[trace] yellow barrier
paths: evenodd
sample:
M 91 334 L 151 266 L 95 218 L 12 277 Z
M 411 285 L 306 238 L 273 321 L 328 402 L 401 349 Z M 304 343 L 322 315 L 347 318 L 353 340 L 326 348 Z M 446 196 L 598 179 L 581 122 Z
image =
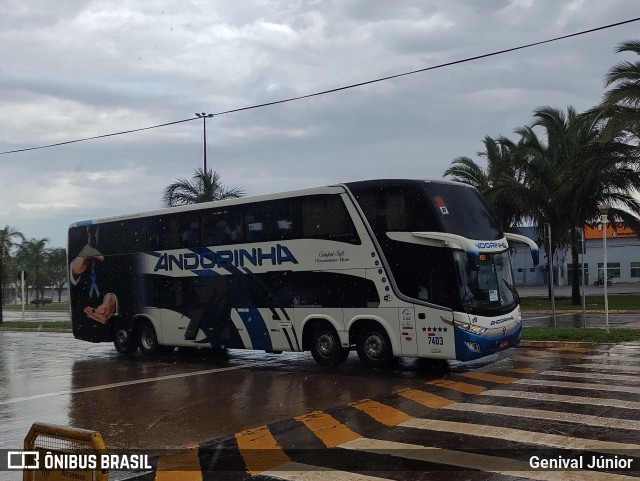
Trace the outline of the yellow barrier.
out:
M 101 469 L 100 464 L 93 461 L 101 455 L 107 453 L 106 447 L 100 433 L 93 431 L 41 423 L 34 423 L 30 429 L 24 441 L 24 450 L 38 453 L 39 463 L 39 469 L 23 470 L 23 481 L 108 481 L 108 471 Z M 52 462 L 47 463 L 43 462 L 48 455 L 47 460 Z

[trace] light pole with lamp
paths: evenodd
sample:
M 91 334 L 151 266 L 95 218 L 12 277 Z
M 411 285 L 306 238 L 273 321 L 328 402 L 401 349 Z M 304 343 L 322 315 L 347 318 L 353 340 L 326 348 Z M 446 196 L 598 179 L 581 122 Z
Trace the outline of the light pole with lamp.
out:
M 585 290 L 585 265 L 584 261 L 585 247 L 584 228 L 579 227 L 575 227 L 575 230 L 580 233 L 581 239 L 580 237 L 581 270 L 582 298 L 582 311 L 583 327 L 586 328 L 586 313 Z M 577 266 L 573 267 L 577 269 Z
M 607 285 L 608 277 L 607 254 L 606 240 L 607 232 L 607 223 L 608 221 L 607 216 L 611 206 L 607 204 L 598 205 L 598 209 L 601 215 L 601 220 L 603 228 L 603 243 L 604 259 L 603 282 L 604 290 L 605 312 L 605 324 L 607 332 L 609 332 L 608 300 L 608 294 Z
M 203 160 L 204 172 L 207 173 L 207 152 L 206 131 L 206 118 L 213 118 L 214 114 L 201 113 L 195 112 L 196 117 L 203 119 Z

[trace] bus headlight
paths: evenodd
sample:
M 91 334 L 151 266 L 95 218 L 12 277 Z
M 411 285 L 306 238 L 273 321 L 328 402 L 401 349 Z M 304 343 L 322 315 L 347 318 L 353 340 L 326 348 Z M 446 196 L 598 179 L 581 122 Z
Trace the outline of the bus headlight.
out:
M 477 335 L 483 335 L 487 330 L 488 329 L 477 325 L 471 325 L 468 330 L 473 333 Z
M 483 335 L 487 330 L 487 328 L 456 320 L 451 320 L 441 317 L 441 320 L 447 324 L 455 327 L 472 333 L 478 335 Z

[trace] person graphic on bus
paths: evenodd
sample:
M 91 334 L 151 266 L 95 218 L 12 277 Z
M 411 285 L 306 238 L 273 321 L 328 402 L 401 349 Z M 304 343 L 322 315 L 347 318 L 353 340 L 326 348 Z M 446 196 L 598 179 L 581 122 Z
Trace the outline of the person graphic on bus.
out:
M 96 306 L 100 299 L 101 293 L 98 284 L 98 277 L 97 273 L 100 269 L 100 266 L 104 261 L 106 257 L 90 244 L 97 242 L 97 227 L 93 233 L 89 226 L 87 230 L 88 242 L 70 263 L 70 282 L 72 286 L 84 287 L 85 291 L 88 287 L 87 300 L 88 304 L 83 309 L 84 314 L 89 318 L 101 324 L 106 324 L 111 317 L 118 314 L 118 301 L 117 297 L 114 293 L 110 292 L 105 293 L 101 303 Z

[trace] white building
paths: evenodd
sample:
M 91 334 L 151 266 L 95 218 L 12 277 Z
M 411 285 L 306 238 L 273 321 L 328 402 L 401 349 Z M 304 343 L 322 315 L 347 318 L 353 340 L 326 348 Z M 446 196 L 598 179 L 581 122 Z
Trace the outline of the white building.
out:
M 640 238 L 630 229 L 618 224 L 607 226 L 607 265 L 608 275 L 613 277 L 613 282 L 640 283 Z M 514 274 L 516 285 L 538 286 L 547 284 L 547 260 L 546 253 L 542 244 L 542 234 L 534 227 L 522 227 L 519 232 L 540 244 L 540 262 L 539 266 L 534 266 L 528 247 L 516 244 L 512 249 L 512 258 Z M 602 228 L 593 228 L 585 225 L 585 237 L 586 251 L 580 259 L 580 269 L 584 257 L 585 271 L 585 284 L 591 284 L 603 273 L 604 258 Z M 557 250 L 554 256 L 554 280 L 557 285 L 571 285 L 572 258 L 570 248 L 562 248 Z

